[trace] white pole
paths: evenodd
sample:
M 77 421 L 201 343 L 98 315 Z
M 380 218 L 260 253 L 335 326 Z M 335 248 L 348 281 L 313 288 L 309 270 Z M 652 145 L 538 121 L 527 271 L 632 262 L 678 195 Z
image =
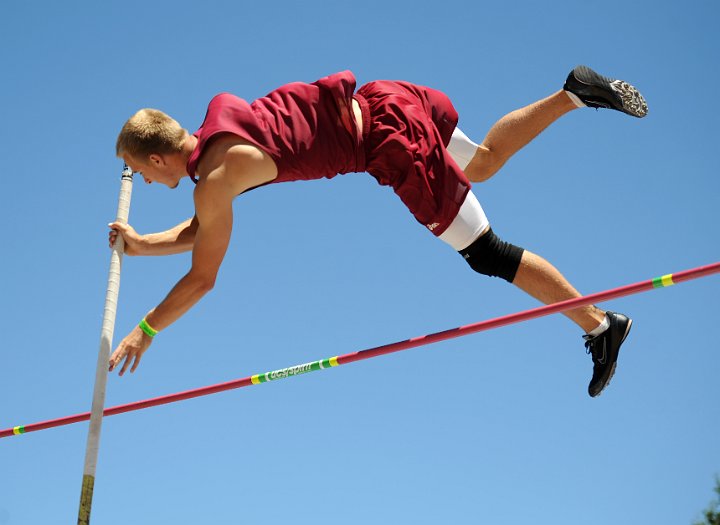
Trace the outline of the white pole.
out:
M 121 265 L 124 248 L 124 242 L 122 236 L 118 235 L 112 249 L 100 343 L 95 380 L 89 429 L 87 442 L 79 510 L 77 524 L 82 525 L 89 525 L 99 448 L 110 354 L 112 349 L 112 344 L 120 282 Z M 132 189 L 133 171 L 126 165 L 122 172 L 120 193 L 116 221 L 126 223 L 128 219 Z

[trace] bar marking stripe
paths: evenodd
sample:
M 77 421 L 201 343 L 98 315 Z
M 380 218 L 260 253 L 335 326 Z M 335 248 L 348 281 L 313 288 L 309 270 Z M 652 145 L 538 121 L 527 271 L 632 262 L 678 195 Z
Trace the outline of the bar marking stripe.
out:
M 655 278 L 652 281 L 653 287 L 656 288 L 668 287 L 675 284 L 672 279 L 672 274 L 668 274 L 663 276 Z

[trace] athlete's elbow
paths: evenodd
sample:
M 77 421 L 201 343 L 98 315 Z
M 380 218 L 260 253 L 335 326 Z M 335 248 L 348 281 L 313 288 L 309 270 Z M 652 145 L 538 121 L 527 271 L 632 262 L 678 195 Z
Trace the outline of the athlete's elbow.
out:
M 216 280 L 216 274 L 195 273 L 191 272 L 190 276 L 193 282 L 196 292 L 200 294 L 204 294 L 210 292 L 214 288 Z
M 204 280 L 200 281 L 199 286 L 199 291 L 204 294 L 208 293 L 209 292 L 214 288 L 215 284 L 215 279 L 206 279 L 208 280 Z

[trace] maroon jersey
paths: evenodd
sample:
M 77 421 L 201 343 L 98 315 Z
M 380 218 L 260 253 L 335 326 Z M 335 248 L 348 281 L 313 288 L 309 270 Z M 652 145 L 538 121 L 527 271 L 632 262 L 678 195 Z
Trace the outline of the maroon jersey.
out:
M 352 101 L 356 83 L 353 73 L 346 70 L 310 84 L 292 82 L 251 103 L 227 93 L 220 94 L 211 100 L 203 125 L 195 134 L 198 143 L 187 164 L 188 173 L 196 182 L 196 170 L 201 155 L 211 138 L 221 133 L 233 133 L 266 152 L 278 166 L 278 176 L 273 182 L 330 178 L 338 174 L 367 171 L 382 185 L 391 186 L 419 222 L 436 235 L 441 235 L 453 220 L 470 188 L 470 182 L 445 149 L 457 123 L 458 116 L 448 97 L 438 91 L 404 82 L 378 81 L 362 86 L 355 97 L 361 108 L 363 124 L 363 137 L 358 136 L 352 108 Z
M 364 171 L 364 153 L 352 113 L 352 98 L 356 82 L 352 72 L 346 71 L 329 76 L 310 84 L 297 82 L 288 84 L 251 103 L 228 93 L 219 94 L 211 100 L 202 126 L 194 134 L 198 139 L 198 143 L 188 162 L 188 174 L 196 181 L 195 174 L 199 160 L 205 147 L 214 136 L 221 133 L 233 133 L 267 153 L 277 165 L 278 177 L 273 182 L 330 178 L 338 174 Z

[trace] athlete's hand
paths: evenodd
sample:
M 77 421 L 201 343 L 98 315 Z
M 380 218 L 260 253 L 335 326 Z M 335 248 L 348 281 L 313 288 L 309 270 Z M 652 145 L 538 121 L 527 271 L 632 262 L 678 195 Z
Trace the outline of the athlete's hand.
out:
M 121 235 L 125 243 L 124 253 L 128 255 L 140 255 L 143 237 L 136 232 L 133 227 L 128 224 L 116 222 L 113 222 L 108 225 L 111 229 L 109 233 L 109 244 L 112 249 L 118 235 Z
M 152 338 L 146 334 L 137 325 L 122 341 L 112 355 L 109 362 L 109 372 L 112 372 L 124 359 L 124 363 L 118 375 L 122 376 L 133 361 L 130 371 L 132 374 L 137 368 L 145 351 L 148 349 L 152 342 Z

